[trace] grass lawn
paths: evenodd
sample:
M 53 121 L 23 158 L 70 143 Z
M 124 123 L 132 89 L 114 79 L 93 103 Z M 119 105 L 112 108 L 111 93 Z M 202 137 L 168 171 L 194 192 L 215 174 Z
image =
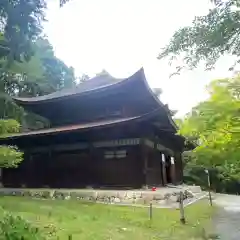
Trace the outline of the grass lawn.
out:
M 166 239 L 170 240 L 175 239 L 200 239 L 200 233 L 203 227 L 209 225 L 209 218 L 213 211 L 205 200 L 200 201 L 195 204 L 190 206 L 185 209 L 187 224 L 184 226 L 179 223 L 179 211 L 171 209 L 153 209 L 153 218 L 150 222 L 148 212 L 148 208 L 131 207 L 89 203 L 85 203 L 80 201 L 66 200 L 39 200 L 17 197 L 0 197 L 0 205 L 5 210 L 17 215 L 19 215 L 32 222 L 33 225 L 40 228 L 46 235 L 50 239 L 68 239 L 68 235 L 72 234 L 72 240 L 113 240 L 128 239 L 133 240 Z

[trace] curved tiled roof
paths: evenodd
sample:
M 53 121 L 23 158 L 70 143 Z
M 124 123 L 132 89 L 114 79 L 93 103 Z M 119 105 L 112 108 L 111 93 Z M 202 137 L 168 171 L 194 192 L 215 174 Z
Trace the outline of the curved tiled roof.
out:
M 118 79 L 113 77 L 106 72 L 86 81 L 82 83 L 77 87 L 69 89 L 64 89 L 47 95 L 29 98 L 15 98 L 14 100 L 19 104 L 23 106 L 30 106 L 33 104 L 39 104 L 51 101 L 54 101 L 67 98 L 67 97 L 82 96 L 90 95 L 100 92 L 111 91 L 116 89 L 122 86 L 126 86 L 134 82 L 138 82 L 144 85 L 146 90 L 149 94 L 156 105 L 156 108 L 160 107 L 165 111 L 167 118 L 168 116 L 169 121 L 174 128 L 177 129 L 177 127 L 171 117 L 168 109 L 158 98 L 153 92 L 147 83 L 143 68 L 139 70 L 131 76 L 127 78 Z
M 28 103 L 41 102 L 49 100 L 57 99 L 67 97 L 67 96 L 80 95 L 86 93 L 90 93 L 95 91 L 104 89 L 114 85 L 116 85 L 129 79 L 130 79 L 143 70 L 141 69 L 130 77 L 126 78 L 115 78 L 106 72 L 103 73 L 83 82 L 76 87 L 74 87 L 57 91 L 50 94 L 45 95 L 41 96 L 27 98 L 23 97 L 18 97 L 14 98 L 15 101 L 21 103 Z

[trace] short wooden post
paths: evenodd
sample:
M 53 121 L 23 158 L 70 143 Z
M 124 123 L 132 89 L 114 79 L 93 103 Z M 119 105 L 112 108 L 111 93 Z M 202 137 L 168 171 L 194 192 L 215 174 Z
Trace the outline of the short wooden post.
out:
M 209 200 L 211 206 L 213 206 L 212 198 L 211 193 L 211 184 L 209 170 L 206 169 L 205 172 L 207 175 L 208 188 Z
M 180 216 L 180 221 L 183 225 L 184 224 L 186 223 L 184 211 L 183 200 L 183 192 L 180 192 L 179 201 Z
M 149 208 L 149 217 L 151 221 L 152 219 L 152 214 L 153 216 L 152 212 L 153 208 L 152 207 L 152 203 L 150 203 Z

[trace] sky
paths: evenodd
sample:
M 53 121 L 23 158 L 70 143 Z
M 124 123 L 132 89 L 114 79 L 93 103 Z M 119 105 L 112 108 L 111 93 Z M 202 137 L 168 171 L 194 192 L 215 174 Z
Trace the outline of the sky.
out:
M 179 27 L 189 25 L 194 18 L 194 16 L 206 14 L 211 6 L 208 0 L 170 0 L 166 1 L 162 0 L 72 0 L 60 9 L 58 4 L 58 0 L 49 0 L 47 15 L 48 22 L 44 24 L 44 31 L 53 46 L 56 56 L 63 60 L 67 65 L 75 68 L 76 75 L 80 75 L 84 73 L 92 76 L 104 69 L 110 73 L 113 77 L 128 77 L 142 67 L 144 67 L 145 72 L 148 83 L 153 88 L 161 88 L 163 92 L 160 99 L 165 103 L 169 104 L 170 109 L 178 110 L 177 115 L 180 117 L 190 111 L 192 107 L 207 97 L 207 93 L 205 87 L 211 80 L 231 76 L 228 68 L 231 64 L 231 58 L 227 57 L 220 59 L 214 71 L 208 72 L 204 71 L 204 67 L 200 67 L 192 71 L 188 71 L 184 72 L 180 75 L 169 78 L 174 69 L 169 65 L 167 60 L 158 60 L 157 56 L 160 51 L 168 42 L 172 35 Z

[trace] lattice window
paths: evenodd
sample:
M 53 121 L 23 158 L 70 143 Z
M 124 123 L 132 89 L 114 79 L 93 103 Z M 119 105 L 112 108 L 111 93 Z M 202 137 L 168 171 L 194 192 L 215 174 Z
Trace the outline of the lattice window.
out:
M 106 151 L 104 154 L 105 159 L 113 159 L 115 155 L 114 152 L 115 151 Z
M 125 158 L 126 156 L 126 150 L 118 150 L 120 151 L 116 151 L 116 158 Z
M 104 156 L 105 159 L 110 159 L 117 158 L 117 159 L 121 158 L 125 158 L 127 155 L 127 151 L 125 150 L 119 150 L 115 151 L 105 151 Z

